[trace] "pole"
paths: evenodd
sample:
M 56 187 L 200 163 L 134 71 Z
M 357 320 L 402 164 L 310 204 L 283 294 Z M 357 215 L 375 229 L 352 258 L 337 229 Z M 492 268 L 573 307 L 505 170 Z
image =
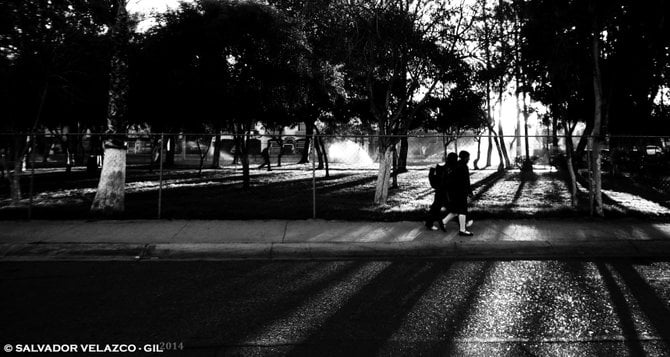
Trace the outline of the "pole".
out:
M 161 217 L 162 205 L 162 198 L 163 176 L 163 169 L 164 147 L 164 133 L 161 133 L 161 138 L 160 142 L 161 148 L 160 154 L 159 169 L 159 185 L 158 208 L 158 219 L 162 218 Z
M 315 133 L 313 133 L 312 136 L 312 145 L 310 148 L 312 159 L 312 177 L 313 209 L 313 214 L 312 218 L 316 220 L 316 190 L 315 169 L 315 147 L 316 143 L 315 139 Z
M 34 159 L 35 145 L 35 137 L 34 132 L 31 136 L 31 151 L 30 155 L 31 167 L 31 174 L 30 181 L 29 196 L 28 219 L 31 220 L 32 218 L 32 207 L 33 203 L 34 185 L 35 163 Z

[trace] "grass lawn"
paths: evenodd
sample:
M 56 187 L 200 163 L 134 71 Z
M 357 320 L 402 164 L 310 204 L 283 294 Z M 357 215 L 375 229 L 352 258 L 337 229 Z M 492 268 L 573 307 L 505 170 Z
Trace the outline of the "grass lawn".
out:
M 203 171 L 200 177 L 195 169 L 172 169 L 164 172 L 162 199 L 162 217 L 172 219 L 312 219 L 314 201 L 312 187 L 316 186 L 316 217 L 322 219 L 392 221 L 404 220 L 421 221 L 433 198 L 433 191 L 429 186 L 427 178 L 427 166 L 410 167 L 409 171 L 398 176 L 398 188 L 390 189 L 388 205 L 376 206 L 372 204 L 377 171 L 375 165 L 354 167 L 341 164 L 331 164 L 330 177 L 326 178 L 323 170 L 317 170 L 313 181 L 311 164 L 302 165 L 290 164 L 269 172 L 252 169 L 251 176 L 252 187 L 246 191 L 242 189 L 242 175 L 239 167 Z M 470 210 L 474 218 L 498 218 L 587 216 L 588 212 L 586 190 L 580 185 L 580 206 L 574 210 L 570 204 L 570 196 L 562 173 L 546 169 L 539 169 L 529 178 L 514 170 L 498 173 L 493 170 L 471 170 L 471 178 L 475 194 Z M 95 193 L 97 178 L 88 176 L 81 168 L 69 174 L 59 171 L 40 169 L 35 176 L 32 216 L 41 219 L 83 219 L 88 217 L 88 209 Z M 126 211 L 122 219 L 149 219 L 157 217 L 159 180 L 157 172 L 152 173 L 141 167 L 132 167 L 128 169 L 126 192 Z M 635 215 L 665 219 L 670 216 L 667 204 L 657 200 L 651 195 L 628 190 L 611 183 L 604 187 L 606 212 L 609 216 Z M 29 199 L 24 199 L 19 207 L 10 206 L 6 188 L 0 197 L 0 219 L 26 218 Z M 24 193 L 29 192 L 29 176 L 23 179 Z

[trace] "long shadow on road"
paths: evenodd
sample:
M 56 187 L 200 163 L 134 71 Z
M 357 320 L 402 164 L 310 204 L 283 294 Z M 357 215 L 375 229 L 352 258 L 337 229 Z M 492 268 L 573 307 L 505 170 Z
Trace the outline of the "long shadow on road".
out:
M 447 269 L 449 265 L 437 263 L 392 263 L 372 281 L 347 302 L 344 306 L 326 321 L 309 337 L 292 351 L 288 355 L 310 355 L 314 356 L 333 355 L 375 355 L 392 334 L 401 324 L 406 314 L 411 310 L 427 289 L 439 275 Z
M 637 300 L 641 309 L 651 322 L 658 333 L 663 338 L 667 348 L 670 348 L 670 308 L 667 301 L 663 301 L 649 284 L 630 264 L 620 263 L 616 263 L 611 265 L 614 270 L 618 272 L 625 283 L 629 288 L 632 294 Z
M 626 340 L 625 343 L 632 356 L 641 356 L 645 355 L 644 350 L 639 340 L 637 331 L 635 329 L 635 324 L 632 312 L 621 289 L 616 282 L 612 274 L 603 263 L 598 263 L 597 267 L 604 282 L 608 289 L 615 310 L 621 323 L 621 329 Z

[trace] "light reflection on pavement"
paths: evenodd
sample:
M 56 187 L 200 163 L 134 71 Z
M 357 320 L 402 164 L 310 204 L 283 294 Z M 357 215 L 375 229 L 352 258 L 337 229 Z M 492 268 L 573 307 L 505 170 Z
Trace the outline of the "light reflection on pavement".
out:
M 230 262 L 58 263 L 0 263 L 1 319 L 0 336 L 8 342 L 37 343 L 44 341 L 82 343 L 133 341 L 148 343 L 166 339 L 182 341 L 192 351 L 214 351 L 246 355 L 286 354 L 305 355 L 501 355 L 505 356 L 604 355 L 612 356 L 647 355 L 658 356 L 670 354 L 670 266 L 669 262 L 611 261 L 415 261 Z

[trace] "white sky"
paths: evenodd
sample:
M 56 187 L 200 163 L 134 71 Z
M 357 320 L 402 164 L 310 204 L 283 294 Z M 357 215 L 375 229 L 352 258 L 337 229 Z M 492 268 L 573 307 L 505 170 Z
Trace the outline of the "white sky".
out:
M 155 25 L 155 19 L 150 15 L 153 13 L 161 13 L 171 9 L 177 8 L 181 2 L 191 2 L 191 0 L 128 0 L 127 9 L 131 14 L 139 13 L 145 18 L 139 23 L 137 31 L 143 32 Z

